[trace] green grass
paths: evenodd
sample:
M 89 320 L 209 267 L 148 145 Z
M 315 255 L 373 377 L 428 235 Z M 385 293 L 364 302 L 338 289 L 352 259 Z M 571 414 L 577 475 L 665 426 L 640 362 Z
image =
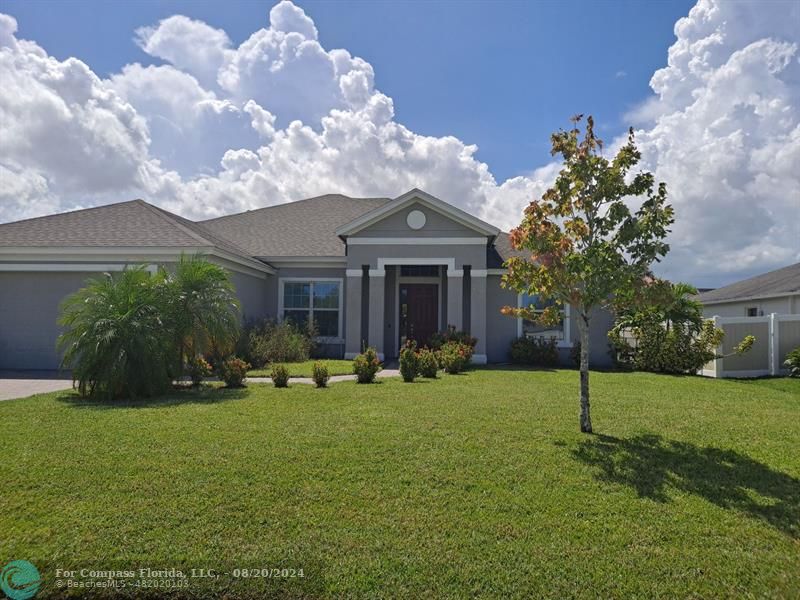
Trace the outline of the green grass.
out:
M 353 361 L 349 360 L 331 359 L 315 359 L 294 363 L 279 363 L 285 365 L 289 370 L 291 377 L 311 377 L 313 364 L 319 361 L 327 365 L 330 375 L 348 375 L 353 374 Z M 268 365 L 261 369 L 252 369 L 246 374 L 250 377 L 270 377 L 272 365 Z
M 796 598 L 800 589 L 800 380 L 731 381 L 643 374 L 592 373 L 594 436 L 579 434 L 576 371 L 484 370 L 407 385 L 396 378 L 365 387 L 346 381 L 321 390 L 299 385 L 282 390 L 259 384 L 244 390 L 210 389 L 177 393 L 171 398 L 121 406 L 100 406 L 62 393 L 0 403 L 0 481 L 0 560 L 25 557 L 39 567 L 45 581 L 39 597 L 62 593 L 53 586 L 55 568 L 189 568 L 286 567 L 304 570 L 303 579 L 190 579 L 192 597 L 301 597 L 733 598 Z M 142 590 L 117 590 L 115 594 L 141 595 Z

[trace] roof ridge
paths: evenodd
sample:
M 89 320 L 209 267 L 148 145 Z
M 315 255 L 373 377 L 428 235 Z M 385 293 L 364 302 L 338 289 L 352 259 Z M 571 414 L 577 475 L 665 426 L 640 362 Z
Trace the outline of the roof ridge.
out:
M 142 202 L 147 203 L 137 197 L 136 199 L 127 200 L 83 208 L 76 209 L 63 212 L 59 212 L 33 217 L 2 223 L 0 223 L 0 227 L 6 225 L 21 223 L 38 220 L 47 219 L 59 216 L 104 209 L 114 206 L 118 206 L 126 204 L 130 204 Z
M 277 208 L 330 197 L 334 197 L 345 198 L 349 200 L 365 201 L 384 200 L 388 202 L 393 198 L 379 196 L 371 197 L 353 197 L 338 193 L 327 193 L 321 195 L 304 198 L 287 202 L 283 202 L 275 204 L 247 210 L 211 218 L 200 221 L 197 223 L 206 223 L 210 222 L 238 216 L 250 213 L 254 213 Z
M 138 199 L 134 201 L 139 203 L 155 214 L 159 216 L 171 224 L 177 227 L 194 239 L 204 244 L 216 247 L 216 244 L 210 240 L 201 236 L 172 217 L 178 217 L 178 216 L 156 206 L 152 205 L 142 199 Z

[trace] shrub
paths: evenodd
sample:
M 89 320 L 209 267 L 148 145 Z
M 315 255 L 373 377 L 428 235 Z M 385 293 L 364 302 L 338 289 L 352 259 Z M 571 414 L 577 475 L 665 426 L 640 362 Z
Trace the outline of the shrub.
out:
M 65 328 L 57 343 L 64 352 L 62 367 L 71 369 L 81 395 L 109 399 L 153 396 L 169 389 L 172 379 L 181 375 L 186 367 L 191 368 L 197 356 L 217 352 L 228 355 L 239 330 L 239 304 L 227 271 L 203 258 L 183 256 L 173 270 L 162 269 L 151 275 L 144 266 L 128 267 L 121 273 L 90 279 L 85 287 L 68 297 L 62 304 L 59 322 Z M 205 366 L 197 363 L 198 373 L 191 374 L 194 382 Z
M 553 337 L 549 338 L 535 337 L 522 337 L 511 341 L 511 359 L 513 363 L 519 364 L 548 367 L 556 366 L 559 360 L 557 348 L 557 339 Z
M 473 352 L 473 346 L 459 342 L 451 341 L 442 345 L 440 352 L 440 364 L 447 374 L 455 374 L 464 370 L 470 362 Z
M 618 360 L 621 366 L 628 366 L 637 370 L 667 373 L 695 373 L 709 362 L 717 358 L 717 349 L 724 337 L 724 331 L 715 327 L 712 321 L 704 321 L 697 334 L 684 324 L 676 323 L 668 329 L 662 322 L 652 321 L 631 329 L 633 343 L 621 335 L 620 328 L 616 327 L 609 332 L 609 339 L 617 354 Z
M 187 371 L 191 378 L 192 384 L 195 386 L 199 386 L 202 381 L 205 377 L 209 377 L 212 373 L 212 366 L 200 355 L 197 356 L 189 360 L 187 366 Z
M 399 360 L 400 366 L 400 374 L 405 382 L 413 382 L 419 371 L 419 364 L 418 355 L 416 351 L 417 345 L 413 340 L 408 340 L 400 352 Z
M 418 371 L 421 376 L 427 378 L 436 378 L 439 366 L 438 362 L 439 362 L 435 352 L 427 348 L 424 348 L 419 351 L 417 356 L 418 362 Z
M 800 377 L 800 347 L 798 347 L 789 352 L 786 357 L 784 364 L 789 370 L 789 375 L 792 377 Z
M 356 357 L 353 363 L 353 371 L 357 376 L 357 383 L 372 383 L 375 379 L 376 375 L 381 368 L 379 359 L 376 350 L 370 347 Z
M 86 285 L 63 301 L 59 323 L 66 328 L 57 343 L 64 352 L 62 367 L 71 368 L 73 378 L 81 395 L 105 400 L 154 396 L 169 389 L 178 354 L 173 330 L 164 320 L 166 311 L 163 281 L 147 272 L 144 267 L 131 267 L 120 273 L 103 275 L 89 280 Z
M 301 362 L 309 359 L 313 346 L 313 330 L 308 328 L 300 329 L 289 321 L 277 322 L 266 320 L 250 328 L 247 345 L 249 358 L 257 367 L 263 367 L 266 363 L 283 362 Z
M 221 362 L 219 376 L 225 383 L 227 387 L 234 388 L 243 387 L 243 382 L 246 376 L 247 372 L 251 365 L 245 361 L 237 357 L 231 357 Z
M 276 364 L 272 367 L 270 376 L 275 388 L 287 388 L 290 376 L 288 368 L 284 365 Z
M 455 342 L 465 344 L 474 349 L 478 339 L 463 331 L 457 331 L 455 326 L 450 325 L 446 331 L 434 333 L 429 340 L 429 345 L 433 350 L 437 350 L 441 349 L 443 345 L 449 342 Z
M 313 366 L 312 373 L 312 378 L 317 388 L 325 388 L 330 378 L 329 371 L 327 367 L 324 363 L 320 362 L 315 362 Z

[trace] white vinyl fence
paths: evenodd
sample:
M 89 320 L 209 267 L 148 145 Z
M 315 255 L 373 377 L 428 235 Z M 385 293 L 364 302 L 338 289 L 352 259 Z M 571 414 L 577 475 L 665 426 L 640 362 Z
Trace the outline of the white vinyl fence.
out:
M 774 313 L 763 317 L 720 317 L 716 316 L 712 318 L 716 326 L 722 328 L 725 333 L 724 341 L 718 349 L 718 354 L 724 355 L 733 353 L 735 347 L 748 335 L 755 335 L 755 343 L 749 352 L 739 355 L 735 355 L 715 360 L 705 365 L 701 371 L 702 375 L 719 378 L 730 377 L 754 377 L 785 374 L 786 370 L 783 365 L 786 356 L 791 350 L 800 346 L 800 315 L 782 315 Z

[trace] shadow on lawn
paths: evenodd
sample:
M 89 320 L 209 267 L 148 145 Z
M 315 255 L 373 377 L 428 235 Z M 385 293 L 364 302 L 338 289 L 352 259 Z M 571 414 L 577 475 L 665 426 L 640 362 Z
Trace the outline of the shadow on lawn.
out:
M 241 399 L 247 397 L 247 388 L 238 388 L 234 389 L 214 387 L 204 387 L 200 389 L 186 387 L 182 389 L 177 388 L 165 395 L 156 397 L 131 400 L 103 401 L 83 398 L 75 392 L 64 393 L 58 396 L 57 400 L 76 408 L 84 408 L 100 410 L 124 408 L 148 408 L 171 407 L 186 404 L 214 404 L 227 401 Z
M 580 443 L 572 452 L 575 458 L 588 465 L 599 468 L 598 480 L 626 485 L 636 490 L 639 495 L 659 502 L 669 502 L 668 487 L 698 495 L 722 508 L 741 511 L 752 517 L 762 519 L 795 539 L 800 538 L 800 480 L 785 474 L 736 451 L 700 447 L 684 442 L 664 440 L 658 435 L 649 434 L 623 439 L 602 435 Z

